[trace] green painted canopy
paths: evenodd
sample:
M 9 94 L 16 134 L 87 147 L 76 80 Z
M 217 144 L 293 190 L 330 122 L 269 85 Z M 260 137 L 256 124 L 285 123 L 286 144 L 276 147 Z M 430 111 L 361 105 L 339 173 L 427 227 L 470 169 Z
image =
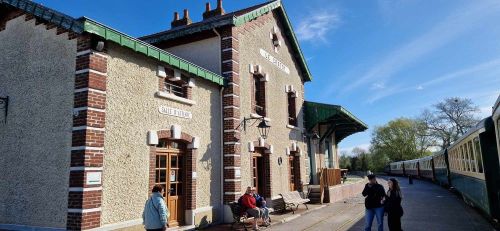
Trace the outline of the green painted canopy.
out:
M 317 125 L 331 125 L 335 134 L 336 141 L 337 143 L 346 137 L 355 133 L 365 131 L 368 127 L 367 125 L 356 117 L 350 112 L 341 106 L 337 105 L 332 105 L 313 102 L 305 101 L 305 119 L 306 129 L 309 130 L 313 129 Z

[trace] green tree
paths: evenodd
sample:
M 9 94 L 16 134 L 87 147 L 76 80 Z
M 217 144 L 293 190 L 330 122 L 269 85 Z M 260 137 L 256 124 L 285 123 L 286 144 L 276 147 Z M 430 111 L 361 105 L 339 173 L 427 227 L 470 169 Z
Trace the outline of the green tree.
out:
M 351 171 L 352 170 L 351 165 L 351 158 L 349 157 L 347 152 L 341 152 L 341 155 L 339 159 L 339 165 L 341 169 L 347 169 Z
M 426 126 L 423 126 L 421 122 L 406 118 L 400 118 L 388 122 L 385 126 L 376 127 L 373 133 L 371 142 L 372 152 L 377 155 L 378 160 L 383 161 L 385 157 L 392 161 L 396 161 L 414 159 L 430 154 L 428 150 L 429 147 L 434 145 L 433 141 L 426 133 Z
M 479 122 L 479 118 L 476 117 L 476 114 L 479 110 L 477 106 L 473 104 L 471 100 L 466 98 L 452 97 L 453 98 L 448 98 L 436 104 L 430 109 L 426 109 L 420 116 L 419 120 L 426 129 L 427 135 L 437 141 L 437 145 L 443 149 L 447 147 Z
M 391 161 L 388 156 L 384 153 L 373 149 L 372 147 L 370 150 L 370 152 L 369 169 L 375 172 L 381 172 L 385 169 L 383 168 L 388 165 Z

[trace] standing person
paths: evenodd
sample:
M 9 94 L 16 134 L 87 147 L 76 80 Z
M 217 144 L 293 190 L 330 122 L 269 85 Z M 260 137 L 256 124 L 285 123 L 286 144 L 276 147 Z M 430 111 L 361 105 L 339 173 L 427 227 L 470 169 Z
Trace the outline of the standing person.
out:
M 365 198 L 365 231 L 371 231 L 371 227 L 373 222 L 374 217 L 376 217 L 377 223 L 378 231 L 383 231 L 383 218 L 384 212 L 383 201 L 385 197 L 385 190 L 383 186 L 377 183 L 375 175 L 371 174 L 368 177 L 369 182 L 366 184 L 362 194 Z
M 256 204 L 258 208 L 260 208 L 262 214 L 262 218 L 264 223 L 263 225 L 265 226 L 269 226 L 271 221 L 270 217 L 269 216 L 269 209 L 267 208 L 267 204 L 265 198 L 258 194 L 254 187 L 253 189 L 252 187 L 252 192 L 256 200 Z
M 385 203 L 384 202 L 385 207 L 385 211 L 388 215 L 388 226 L 390 231 L 402 231 L 401 226 L 401 218 L 403 215 L 403 209 L 401 205 L 402 198 L 402 194 L 399 186 L 399 182 L 395 178 L 391 178 L 387 183 L 388 183 L 389 190 L 387 192 Z
M 257 225 L 257 220 L 261 218 L 262 217 L 262 213 L 260 209 L 256 206 L 256 200 L 252 192 L 252 187 L 247 187 L 247 189 L 244 195 L 240 198 L 241 202 L 241 204 L 244 208 L 247 213 L 251 216 L 254 217 L 253 222 L 253 230 L 259 230 L 258 226 Z
M 168 226 L 169 211 L 165 203 L 163 196 L 163 187 L 160 185 L 155 185 L 152 190 L 152 194 L 146 202 L 143 213 L 143 224 L 146 230 L 151 231 L 165 231 Z

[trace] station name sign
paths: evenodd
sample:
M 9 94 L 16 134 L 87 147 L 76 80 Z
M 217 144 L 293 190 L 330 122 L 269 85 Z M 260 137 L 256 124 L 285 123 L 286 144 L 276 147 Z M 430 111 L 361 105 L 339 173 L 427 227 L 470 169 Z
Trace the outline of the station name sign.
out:
M 188 111 L 185 111 L 180 109 L 164 106 L 160 106 L 159 109 L 159 113 L 162 114 L 177 117 L 188 119 L 192 119 L 192 113 Z
M 260 51 L 261 56 L 262 56 L 273 64 L 277 67 L 284 72 L 288 74 L 290 74 L 290 70 L 287 66 L 277 59 L 271 55 L 266 51 L 261 48 Z

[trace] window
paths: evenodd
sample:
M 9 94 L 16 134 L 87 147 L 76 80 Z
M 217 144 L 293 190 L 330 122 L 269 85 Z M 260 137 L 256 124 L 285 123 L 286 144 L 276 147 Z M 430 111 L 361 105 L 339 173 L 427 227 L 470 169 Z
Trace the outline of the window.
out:
M 159 85 L 159 91 L 167 97 L 171 96 L 174 97 L 179 97 L 187 99 L 191 99 L 191 95 L 192 87 L 190 78 L 180 73 L 176 72 L 172 70 L 166 69 L 166 77 L 160 78 Z
M 474 154 L 472 146 L 472 141 L 468 141 L 467 146 L 469 153 L 470 159 L 469 163 L 470 161 L 471 167 L 471 171 L 476 172 L 477 172 L 477 162 L 475 160 Z
M 257 114 L 261 116 L 266 116 L 265 91 L 265 81 L 261 81 L 261 75 L 254 75 L 253 82 L 253 90 L 252 109 L 253 113 Z
M 178 82 L 171 81 L 169 80 L 165 80 L 164 82 L 164 86 L 163 91 L 168 93 L 173 94 L 180 97 L 185 97 L 184 90 L 182 86 L 183 85 Z
M 289 92 L 287 93 L 288 97 L 288 124 L 293 126 L 297 126 L 298 124 L 296 112 L 296 96 L 293 92 Z
M 479 139 L 478 137 L 475 137 L 473 141 L 474 145 L 474 149 L 476 153 L 477 160 L 478 166 L 478 171 L 479 173 L 483 173 L 483 169 L 482 156 L 480 144 Z

